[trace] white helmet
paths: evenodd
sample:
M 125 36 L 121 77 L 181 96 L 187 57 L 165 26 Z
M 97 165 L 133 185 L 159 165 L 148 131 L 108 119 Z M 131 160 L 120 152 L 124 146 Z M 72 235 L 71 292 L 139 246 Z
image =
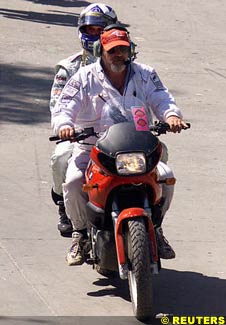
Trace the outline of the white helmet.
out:
M 81 13 L 78 22 L 79 37 L 81 41 L 83 48 L 89 51 L 92 51 L 93 47 L 93 43 L 99 39 L 99 36 L 89 35 L 85 33 L 85 27 L 90 25 L 99 26 L 100 26 L 104 28 L 109 25 L 117 22 L 117 16 L 115 12 L 110 6 L 100 3 L 93 3 L 86 7 Z

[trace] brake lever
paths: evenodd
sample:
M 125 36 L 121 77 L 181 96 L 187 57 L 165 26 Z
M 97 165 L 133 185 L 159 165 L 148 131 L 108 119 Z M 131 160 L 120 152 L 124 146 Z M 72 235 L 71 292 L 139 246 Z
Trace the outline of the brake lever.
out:
M 150 128 L 150 132 L 151 131 L 156 133 L 156 136 L 158 136 L 162 134 L 166 134 L 169 130 L 170 132 L 170 127 L 168 123 L 163 122 L 159 122 L 155 121 L 154 126 Z M 181 129 L 185 130 L 190 128 L 192 124 L 185 122 L 187 125 L 187 127 L 184 127 Z

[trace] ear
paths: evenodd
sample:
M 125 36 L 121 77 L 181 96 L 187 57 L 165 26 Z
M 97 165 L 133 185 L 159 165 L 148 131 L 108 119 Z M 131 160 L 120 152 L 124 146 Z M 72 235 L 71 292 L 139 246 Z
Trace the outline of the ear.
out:
M 131 41 L 130 44 L 130 56 L 131 58 L 136 57 L 136 53 L 135 50 L 136 44 L 135 43 Z

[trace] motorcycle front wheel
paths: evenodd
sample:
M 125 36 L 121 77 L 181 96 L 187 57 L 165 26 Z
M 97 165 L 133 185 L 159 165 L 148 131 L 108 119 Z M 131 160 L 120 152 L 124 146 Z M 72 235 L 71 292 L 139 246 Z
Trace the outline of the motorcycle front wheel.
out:
M 147 319 L 152 316 L 153 312 L 153 296 L 152 275 L 150 261 L 150 252 L 148 234 L 146 230 L 145 223 L 143 218 L 136 218 L 128 221 L 128 225 L 125 238 L 126 240 L 127 253 L 129 269 L 128 276 L 129 287 L 132 304 L 135 317 L 139 320 L 143 320 Z

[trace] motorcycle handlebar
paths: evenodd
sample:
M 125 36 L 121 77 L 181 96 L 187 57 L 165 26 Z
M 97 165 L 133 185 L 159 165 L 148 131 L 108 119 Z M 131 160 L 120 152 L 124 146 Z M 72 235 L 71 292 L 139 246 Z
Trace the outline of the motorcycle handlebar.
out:
M 91 136 L 97 136 L 99 135 L 95 132 L 93 127 L 89 127 L 91 128 L 83 128 L 85 129 L 78 132 L 75 132 L 73 136 L 69 138 L 63 139 L 62 139 L 58 136 L 51 136 L 49 137 L 49 141 L 57 141 L 57 143 L 63 142 L 66 141 L 76 142 L 87 139 L 88 138 Z M 158 135 L 165 134 L 170 130 L 169 123 L 157 122 L 156 123 L 148 129 L 150 129 L 150 131 L 154 132 Z M 186 121 L 187 127 L 182 128 L 184 129 L 187 129 L 191 127 L 190 123 L 187 123 Z
M 49 139 L 49 141 L 55 141 L 60 140 L 59 136 L 50 136 Z

